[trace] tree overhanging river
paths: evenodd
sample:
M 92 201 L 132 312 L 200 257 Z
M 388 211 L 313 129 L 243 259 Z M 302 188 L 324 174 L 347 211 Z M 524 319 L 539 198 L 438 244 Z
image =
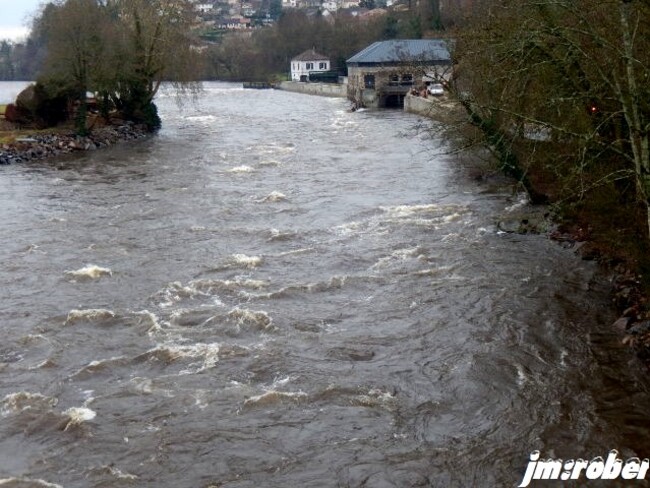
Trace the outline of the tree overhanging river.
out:
M 543 457 L 590 459 L 617 448 L 624 458 L 650 455 L 648 382 L 609 328 L 614 316 L 608 305 L 608 285 L 595 266 L 543 237 L 498 233 L 493 221 L 510 204 L 507 186 L 496 190 L 468 179 L 455 156 L 444 155 L 444 142 L 413 127 L 430 122 L 397 111 L 348 113 L 346 101 L 274 91 L 245 91 L 233 85 L 209 83 L 198 101 L 180 110 L 171 95 L 158 98 L 164 129 L 153 139 L 60 160 L 3 167 L 0 179 L 3 343 L 0 349 L 0 479 L 40 480 L 65 487 L 136 486 L 177 487 L 505 487 L 520 484 L 531 451 L 540 449 Z M 631 486 L 621 480 L 605 486 Z M 26 481 L 15 486 L 46 486 Z

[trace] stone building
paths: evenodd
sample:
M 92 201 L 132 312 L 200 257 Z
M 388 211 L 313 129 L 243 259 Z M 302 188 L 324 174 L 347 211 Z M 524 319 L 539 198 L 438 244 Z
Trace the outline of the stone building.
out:
M 403 106 L 404 96 L 411 90 L 424 88 L 424 84 L 432 81 L 443 82 L 451 75 L 452 63 L 447 41 L 439 39 L 422 39 L 420 40 L 393 40 L 376 42 L 347 60 L 348 74 L 348 97 L 356 106 L 378 108 Z

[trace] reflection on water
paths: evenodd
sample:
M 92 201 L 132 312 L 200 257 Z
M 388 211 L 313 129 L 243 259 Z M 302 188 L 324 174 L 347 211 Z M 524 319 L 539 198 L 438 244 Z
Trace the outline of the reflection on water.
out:
M 2 306 L 0 479 L 29 479 L 16 486 L 330 487 L 515 486 L 521 481 L 531 450 L 539 449 L 545 457 L 592 458 L 617 447 L 623 457 L 648 456 L 647 383 L 609 328 L 608 285 L 593 266 L 542 237 L 498 234 L 493 222 L 509 204 L 507 191 L 492 193 L 466 180 L 456 158 L 440 150 L 442 142 L 413 130 L 419 119 L 399 112 L 348 112 L 346 101 L 272 91 L 246 91 L 229 84 L 207 84 L 201 99 L 180 109 L 170 95 L 159 98 L 165 128 L 151 140 L 57 161 L 2 168 Z

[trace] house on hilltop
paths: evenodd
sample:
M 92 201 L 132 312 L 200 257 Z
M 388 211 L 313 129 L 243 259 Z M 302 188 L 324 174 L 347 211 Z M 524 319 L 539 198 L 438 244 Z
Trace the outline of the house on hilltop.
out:
M 451 75 L 452 63 L 447 41 L 439 39 L 422 39 L 418 40 L 393 40 L 376 42 L 347 60 L 348 74 L 348 98 L 358 106 L 378 108 L 403 106 L 404 96 L 413 88 L 422 88 L 427 82 L 445 82 Z
M 330 70 L 330 59 L 326 56 L 320 54 L 315 51 L 315 49 L 310 49 L 298 55 L 291 60 L 291 81 L 309 81 L 309 74 L 316 72 L 324 72 Z

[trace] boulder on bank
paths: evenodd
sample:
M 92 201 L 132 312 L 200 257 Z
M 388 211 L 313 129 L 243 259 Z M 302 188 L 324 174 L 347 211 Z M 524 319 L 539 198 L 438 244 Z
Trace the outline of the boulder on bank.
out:
M 14 104 L 8 104 L 5 109 L 5 115 L 4 113 L 5 120 L 11 123 L 16 124 L 22 125 L 28 123 L 28 118 L 27 114 L 22 113 L 20 109 Z
M 550 213 L 546 207 L 542 206 L 537 206 L 526 204 L 517 205 L 515 209 L 511 208 L 506 210 L 506 212 L 497 218 L 497 229 L 502 232 L 508 233 L 525 234 L 542 234 L 548 232 L 552 228 L 552 223 Z

